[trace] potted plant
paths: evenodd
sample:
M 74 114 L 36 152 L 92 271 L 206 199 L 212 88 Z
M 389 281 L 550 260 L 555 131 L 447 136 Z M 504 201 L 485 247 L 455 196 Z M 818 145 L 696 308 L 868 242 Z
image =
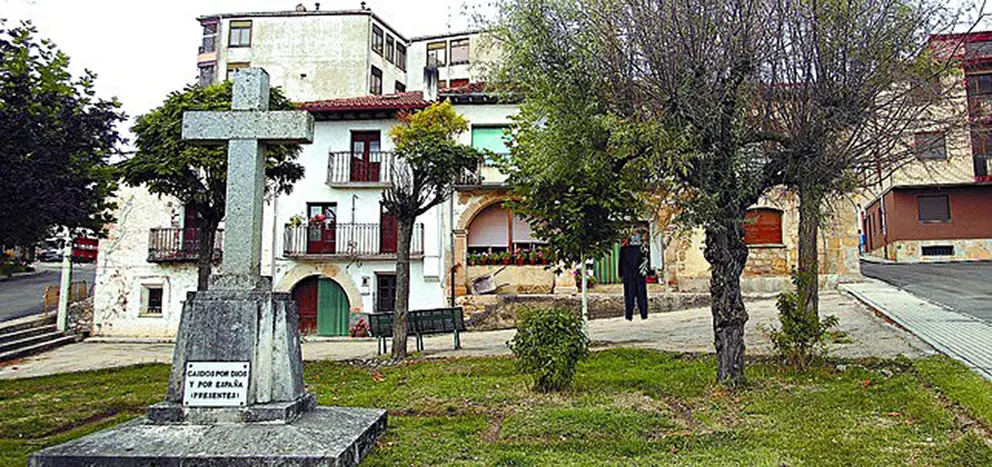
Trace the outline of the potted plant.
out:
M 499 255 L 501 261 L 503 265 L 509 265 L 511 262 L 511 255 L 507 252 L 501 252 Z
M 516 265 L 521 266 L 523 266 L 527 260 L 528 253 L 525 251 L 519 251 L 515 253 L 514 257 Z
M 310 218 L 310 223 L 313 224 L 321 224 L 325 222 L 327 218 L 323 213 L 319 213 Z
M 573 275 L 575 279 L 575 283 L 577 290 L 581 291 L 581 284 L 580 280 L 582 268 L 577 268 L 573 271 Z M 587 273 L 585 277 L 586 281 L 587 287 L 591 289 L 596 283 L 595 277 L 591 273 Z
M 531 250 L 528 255 L 529 264 L 531 265 L 535 265 L 539 263 L 540 259 L 540 254 L 538 250 Z
M 476 254 L 469 254 L 466 259 L 468 267 L 469 266 L 474 266 L 476 263 L 477 258 Z
M 539 253 L 540 257 L 540 261 L 542 265 L 547 265 L 551 262 L 552 254 L 550 248 L 545 247 L 541 249 Z
M 303 225 L 305 220 L 304 216 L 300 215 L 293 215 L 289 220 L 289 225 L 292 227 L 299 227 Z

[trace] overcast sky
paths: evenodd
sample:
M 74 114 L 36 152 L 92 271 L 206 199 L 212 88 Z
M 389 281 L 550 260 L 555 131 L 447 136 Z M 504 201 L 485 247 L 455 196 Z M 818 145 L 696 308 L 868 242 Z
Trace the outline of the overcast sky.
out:
M 202 15 L 235 12 L 293 10 L 298 0 L 0 0 L 0 18 L 6 18 L 11 23 L 31 19 L 39 31 L 39 37 L 50 39 L 71 58 L 72 69 L 77 77 L 84 67 L 97 73 L 96 90 L 101 97 L 117 96 L 130 119 L 159 105 L 168 92 L 179 89 L 195 80 L 197 50 L 201 40 L 201 29 L 195 18 Z M 470 26 L 468 10 L 475 6 L 488 4 L 488 0 L 367 0 L 368 7 L 407 37 L 442 32 L 463 30 Z M 322 0 L 321 10 L 358 9 L 361 0 Z M 313 0 L 305 0 L 307 7 L 313 9 Z M 955 4 L 973 0 L 949 0 Z M 122 129 L 131 127 L 129 121 Z

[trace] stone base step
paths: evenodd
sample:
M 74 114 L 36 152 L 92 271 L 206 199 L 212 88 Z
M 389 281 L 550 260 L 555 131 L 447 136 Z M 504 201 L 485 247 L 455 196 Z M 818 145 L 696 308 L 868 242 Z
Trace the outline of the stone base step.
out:
M 24 347 L 0 353 L 0 361 L 11 360 L 28 356 L 78 341 L 75 336 L 63 336 L 48 340 Z
M 30 336 L 18 340 L 0 343 L 0 354 L 15 350 L 30 347 L 42 343 L 55 340 L 63 336 L 64 335 L 56 330 L 56 331 Z
M 57 332 L 57 326 L 53 324 L 48 325 L 43 325 L 12 332 L 0 334 L 0 353 L 5 349 L 1 348 L 7 343 L 19 341 L 27 338 L 50 333 Z
M 41 326 L 56 324 L 56 317 L 55 313 L 42 313 L 0 323 L 0 335 L 12 333 L 23 330 Z

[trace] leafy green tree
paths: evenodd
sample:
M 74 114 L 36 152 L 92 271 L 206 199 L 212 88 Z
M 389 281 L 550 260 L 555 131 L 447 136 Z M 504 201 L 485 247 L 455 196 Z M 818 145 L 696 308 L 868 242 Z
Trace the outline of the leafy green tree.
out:
M 226 201 L 227 147 L 198 145 L 182 140 L 182 116 L 185 111 L 202 110 L 213 111 L 230 110 L 233 84 L 229 81 L 204 87 L 189 86 L 181 92 L 170 93 L 163 105 L 139 117 L 132 129 L 136 137 L 137 153 L 119 164 L 123 181 L 132 186 L 144 185 L 151 193 L 171 196 L 195 210 L 198 248 L 198 290 L 206 290 L 211 271 L 216 230 L 225 213 Z M 301 150 L 299 145 L 271 145 L 266 148 L 266 167 L 267 191 L 290 193 L 295 182 L 303 178 L 304 168 L 296 161 Z M 294 110 L 295 106 L 276 87 L 270 91 L 270 109 L 275 110 Z
M 455 137 L 468 129 L 467 120 L 456 112 L 450 102 L 434 103 L 420 112 L 401 116 L 402 124 L 392 128 L 389 133 L 395 144 L 396 158 L 391 171 L 391 186 L 383 192 L 382 204 L 386 213 L 397 218 L 397 277 L 395 307 L 395 316 L 393 322 L 393 359 L 404 359 L 407 353 L 407 324 L 409 308 L 410 278 L 410 251 L 415 219 L 451 196 L 455 180 L 468 170 L 475 170 L 482 156 L 473 148 L 456 142 Z
M 87 70 L 82 77 L 75 78 L 68 72 L 69 58 L 50 41 L 36 38 L 37 30 L 30 22 L 8 29 L 0 19 L 0 167 L 0 245 L 29 246 L 42 239 L 55 227 L 80 228 L 101 232 L 102 225 L 111 220 L 110 211 L 114 206 L 109 200 L 116 185 L 114 171 L 108 159 L 121 139 L 115 125 L 125 118 L 117 101 L 97 98 L 94 91 L 95 74 Z

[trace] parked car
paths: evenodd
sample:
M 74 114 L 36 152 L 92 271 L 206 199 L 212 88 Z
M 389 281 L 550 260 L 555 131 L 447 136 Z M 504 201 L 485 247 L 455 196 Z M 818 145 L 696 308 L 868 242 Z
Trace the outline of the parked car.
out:
M 38 261 L 45 262 L 58 262 L 62 261 L 63 253 L 59 249 L 53 248 L 47 248 L 38 253 L 37 257 Z

